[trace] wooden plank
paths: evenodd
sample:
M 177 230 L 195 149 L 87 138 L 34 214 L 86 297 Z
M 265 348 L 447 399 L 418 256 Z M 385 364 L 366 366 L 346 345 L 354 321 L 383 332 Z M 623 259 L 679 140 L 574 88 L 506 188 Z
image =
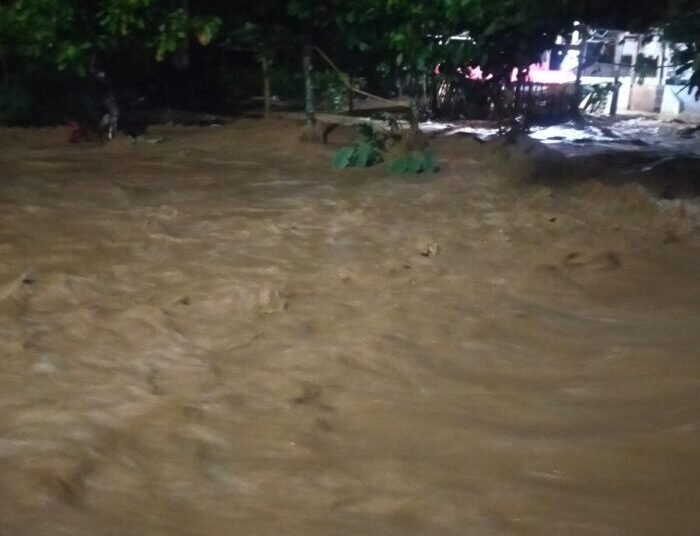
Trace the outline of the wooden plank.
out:
M 391 125 L 389 121 L 365 117 L 349 116 L 337 114 L 319 113 L 316 116 L 317 121 L 329 125 L 333 125 L 354 126 L 360 124 L 371 124 L 376 130 L 391 131 Z M 295 112 L 283 115 L 285 119 L 304 121 L 305 117 L 303 113 Z M 410 127 L 410 122 L 403 120 L 396 120 L 400 129 L 406 129 Z

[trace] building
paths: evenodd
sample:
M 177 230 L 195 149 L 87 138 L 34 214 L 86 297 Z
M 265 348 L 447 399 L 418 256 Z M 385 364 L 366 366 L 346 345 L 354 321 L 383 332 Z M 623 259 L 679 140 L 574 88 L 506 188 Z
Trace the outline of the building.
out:
M 560 38 L 556 47 L 544 55 L 543 61 L 549 69 L 565 72 L 570 76 L 579 76 L 583 86 L 618 88 L 616 113 L 659 113 L 667 115 L 677 115 L 681 114 L 700 115 L 700 105 L 688 91 L 687 82 L 690 73 L 679 76 L 673 61 L 674 52 L 680 45 L 665 42 L 659 33 L 645 35 L 622 31 L 588 28 L 584 36 L 583 27 L 579 26 L 567 40 Z M 613 95 L 612 90 L 601 111 L 610 114 L 615 107 Z

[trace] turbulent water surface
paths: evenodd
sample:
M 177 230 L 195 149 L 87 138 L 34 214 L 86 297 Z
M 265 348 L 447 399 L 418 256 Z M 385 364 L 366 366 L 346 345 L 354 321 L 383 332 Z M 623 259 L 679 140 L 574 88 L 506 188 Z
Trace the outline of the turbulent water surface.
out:
M 65 146 L 59 133 L 3 131 L 0 164 L 0 530 L 1 536 L 159 535 L 582 535 L 697 534 L 700 529 L 700 288 L 697 204 L 691 199 L 661 199 L 635 182 L 520 180 L 466 151 L 457 138 L 438 143 L 443 172 L 420 180 L 390 177 L 381 169 L 338 172 L 329 169 L 330 148 L 298 145 L 293 125 L 243 122 L 216 129 L 170 128 L 162 145 Z

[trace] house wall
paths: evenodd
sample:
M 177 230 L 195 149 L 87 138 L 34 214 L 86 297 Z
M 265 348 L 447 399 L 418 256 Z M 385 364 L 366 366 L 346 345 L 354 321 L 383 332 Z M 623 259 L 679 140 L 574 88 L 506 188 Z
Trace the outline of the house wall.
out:
M 657 89 L 656 85 L 633 83 L 631 89 L 627 108 L 634 111 L 650 113 L 654 112 L 656 103 Z
M 683 90 L 683 86 L 665 86 L 663 98 L 661 106 L 660 113 L 671 115 L 677 115 L 683 112 L 682 99 L 677 95 Z

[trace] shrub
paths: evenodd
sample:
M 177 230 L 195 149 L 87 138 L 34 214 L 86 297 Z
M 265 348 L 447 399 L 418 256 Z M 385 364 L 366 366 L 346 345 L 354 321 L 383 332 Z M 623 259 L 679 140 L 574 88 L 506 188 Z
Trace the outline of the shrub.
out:
M 429 149 L 424 150 L 415 150 L 408 153 L 397 158 L 390 163 L 389 169 L 392 174 L 417 174 L 425 172 L 435 173 L 439 170 L 438 160 L 434 152 Z
M 384 154 L 386 150 L 385 137 L 379 133 L 369 123 L 364 123 L 357 126 L 360 136 L 360 140 L 356 141 L 353 145 L 340 148 L 333 157 L 332 162 L 333 166 L 337 169 L 344 169 L 350 167 L 369 167 L 380 163 L 384 161 Z

